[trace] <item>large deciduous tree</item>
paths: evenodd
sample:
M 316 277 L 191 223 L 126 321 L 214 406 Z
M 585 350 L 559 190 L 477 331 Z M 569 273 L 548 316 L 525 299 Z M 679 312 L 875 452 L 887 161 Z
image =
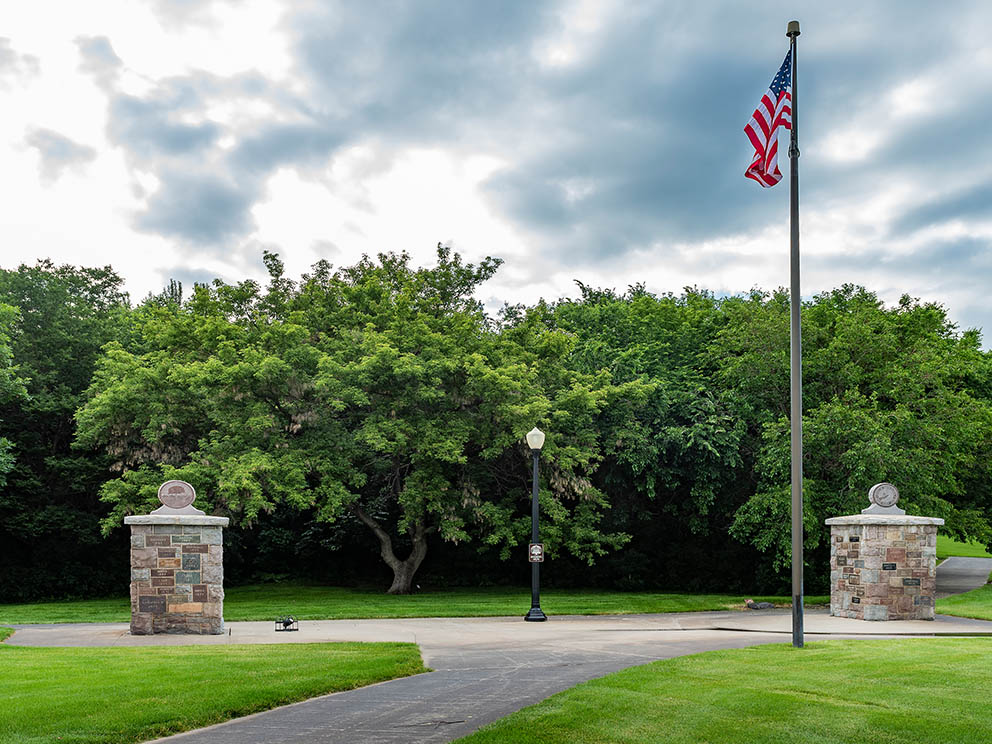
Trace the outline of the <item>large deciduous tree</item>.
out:
M 87 404 L 77 413 L 80 445 L 105 447 L 122 477 L 106 483 L 102 494 L 112 506 L 108 529 L 124 515 L 153 504 L 155 485 L 164 477 L 183 477 L 200 486 L 209 505 L 245 524 L 277 508 L 315 509 L 319 519 L 332 522 L 351 514 L 369 528 L 393 574 L 391 593 L 408 593 L 433 535 L 452 542 L 474 541 L 507 557 L 514 546 L 527 542 L 528 467 L 523 434 L 536 424 L 548 430 L 546 485 L 542 498 L 549 551 L 564 551 L 589 561 L 627 538 L 598 528 L 607 501 L 588 479 L 603 450 L 596 414 L 620 400 L 637 401 L 636 389 L 613 385 L 609 375 L 570 372 L 560 361 L 572 341 L 564 334 L 537 325 L 517 334 L 500 334 L 472 293 L 498 269 L 498 259 L 472 265 L 438 245 L 438 264 L 432 269 L 413 269 L 406 255 L 385 254 L 336 272 L 323 262 L 297 284 L 287 279 L 277 256 L 265 254 L 271 280 L 265 289 L 252 282 L 197 287 L 188 302 L 151 302 L 135 313 L 141 336 L 135 351 L 111 344 L 99 364 Z

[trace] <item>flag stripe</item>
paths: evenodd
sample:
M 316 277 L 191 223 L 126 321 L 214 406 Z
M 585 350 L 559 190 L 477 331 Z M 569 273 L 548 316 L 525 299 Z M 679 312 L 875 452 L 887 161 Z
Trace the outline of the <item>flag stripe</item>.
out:
M 751 164 L 745 172 L 745 176 L 754 180 L 764 187 L 771 187 L 783 178 L 778 166 L 778 142 L 781 129 L 791 130 L 792 107 L 791 102 L 791 49 L 768 89 L 760 98 L 759 103 L 744 130 L 755 151 Z

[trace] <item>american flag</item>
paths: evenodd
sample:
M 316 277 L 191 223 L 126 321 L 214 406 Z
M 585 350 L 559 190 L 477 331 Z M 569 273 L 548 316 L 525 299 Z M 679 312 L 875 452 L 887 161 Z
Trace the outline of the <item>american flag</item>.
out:
M 771 187 L 783 178 L 778 166 L 778 137 L 780 129 L 791 130 L 792 100 L 791 74 L 792 62 L 790 50 L 744 130 L 755 149 L 754 157 L 744 176 L 756 181 L 763 187 Z

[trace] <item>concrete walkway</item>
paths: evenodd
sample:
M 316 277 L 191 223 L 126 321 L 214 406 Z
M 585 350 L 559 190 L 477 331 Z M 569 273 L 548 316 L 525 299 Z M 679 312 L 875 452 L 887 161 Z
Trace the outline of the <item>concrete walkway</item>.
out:
M 791 615 L 789 609 L 752 612 L 716 612 L 618 616 L 555 616 L 545 623 L 526 623 L 520 618 L 492 618 L 302 621 L 299 633 L 275 633 L 271 622 L 229 623 L 230 636 L 129 636 L 126 624 L 22 625 L 7 642 L 16 645 L 53 646 L 141 646 L 350 641 L 404 641 L 417 643 L 434 672 L 313 699 L 161 740 L 183 744 L 266 744 L 270 742 L 445 742 L 581 682 L 649 661 L 711 650 L 790 641 Z M 992 623 L 941 616 L 936 622 L 869 622 L 830 617 L 824 610 L 806 610 L 805 625 L 810 641 L 831 637 L 892 637 L 898 635 L 992 635 Z

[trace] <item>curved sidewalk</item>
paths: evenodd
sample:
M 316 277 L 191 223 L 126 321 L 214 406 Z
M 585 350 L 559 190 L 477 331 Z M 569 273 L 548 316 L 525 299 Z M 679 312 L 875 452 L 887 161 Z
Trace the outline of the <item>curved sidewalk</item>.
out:
M 992 558 L 970 557 L 955 557 L 948 558 L 941 562 L 936 571 L 937 585 L 936 597 L 940 599 L 948 596 L 973 590 L 986 584 L 992 571 Z
M 433 672 L 321 697 L 160 740 L 184 744 L 266 744 L 270 742 L 444 742 L 468 734 L 483 725 L 586 680 L 650 661 L 711 650 L 788 642 L 792 627 L 789 609 L 758 612 L 716 612 L 645 615 L 552 617 L 547 623 L 528 623 L 519 618 L 494 618 L 302 621 L 299 633 L 275 633 L 271 622 L 230 623 L 230 636 L 129 636 L 126 624 L 20 626 L 7 644 L 48 646 L 140 646 L 349 641 L 405 641 L 419 644 L 425 663 Z M 889 637 L 907 634 L 992 635 L 992 623 L 941 616 L 935 623 L 870 622 L 830 617 L 822 610 L 806 612 L 806 631 L 814 637 Z

